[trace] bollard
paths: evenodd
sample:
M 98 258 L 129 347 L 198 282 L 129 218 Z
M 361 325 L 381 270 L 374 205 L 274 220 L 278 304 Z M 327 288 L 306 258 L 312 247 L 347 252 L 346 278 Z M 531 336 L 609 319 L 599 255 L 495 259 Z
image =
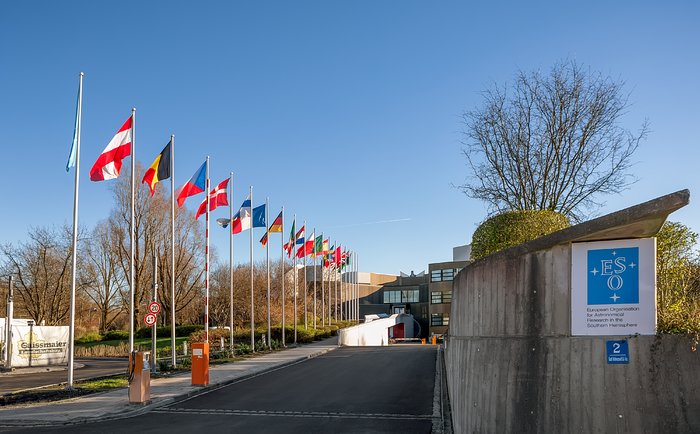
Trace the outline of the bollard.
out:
M 426 338 L 422 338 L 421 341 L 422 345 L 426 345 Z
M 150 403 L 150 365 L 149 367 L 150 352 L 131 352 L 129 359 L 128 396 L 130 404 L 146 404 Z
M 188 350 L 187 341 L 184 341 L 183 344 L 183 355 L 186 356 L 187 356 Z
M 225 347 L 224 342 L 224 338 L 222 337 L 220 337 L 220 348 L 222 352 L 224 351 Z
M 201 386 L 205 386 L 209 384 L 209 342 L 198 342 L 193 344 L 192 361 L 191 371 L 192 379 L 192 385 Z
M 434 335 L 432 337 L 432 345 L 436 345 L 437 343 L 437 337 L 438 336 Z

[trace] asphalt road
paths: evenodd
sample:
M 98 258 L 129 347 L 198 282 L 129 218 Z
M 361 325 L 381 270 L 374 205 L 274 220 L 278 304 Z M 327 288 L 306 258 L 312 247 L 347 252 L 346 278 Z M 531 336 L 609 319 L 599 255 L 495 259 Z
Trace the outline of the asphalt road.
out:
M 0 394 L 12 393 L 21 390 L 36 388 L 51 385 L 63 383 L 67 382 L 67 370 L 37 371 L 38 368 L 32 368 L 32 373 L 22 373 L 22 369 L 19 369 L 12 374 L 0 374 Z M 85 366 L 78 369 L 74 369 L 74 380 L 78 380 L 112 375 L 126 373 L 128 365 L 128 360 L 124 358 L 95 358 L 93 359 L 76 359 L 75 362 Z
M 431 433 L 436 357 L 436 348 L 431 346 L 404 345 L 380 348 L 341 348 L 325 355 L 220 388 L 152 411 L 141 416 L 125 419 L 47 429 L 33 428 L 30 432 L 111 433 L 208 432 L 267 433 Z

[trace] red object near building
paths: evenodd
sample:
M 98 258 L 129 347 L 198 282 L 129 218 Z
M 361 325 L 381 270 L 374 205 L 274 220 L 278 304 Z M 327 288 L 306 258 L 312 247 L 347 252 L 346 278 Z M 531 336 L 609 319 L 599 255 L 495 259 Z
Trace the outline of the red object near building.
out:
M 390 337 L 393 338 L 405 338 L 405 330 L 404 323 L 399 323 L 389 329 Z

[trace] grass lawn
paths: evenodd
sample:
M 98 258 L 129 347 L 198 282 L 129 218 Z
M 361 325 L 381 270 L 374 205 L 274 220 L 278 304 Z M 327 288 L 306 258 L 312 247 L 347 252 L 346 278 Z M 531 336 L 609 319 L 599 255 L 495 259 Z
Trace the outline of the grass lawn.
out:
M 117 347 L 121 344 L 128 344 L 128 340 L 103 340 L 105 341 L 100 341 L 81 344 L 76 343 L 76 347 L 81 347 L 88 348 L 100 345 L 113 346 Z M 150 348 L 152 342 L 152 338 L 140 338 L 134 340 L 134 345 L 137 346 Z M 165 338 L 157 338 L 157 347 L 160 348 L 170 347 L 171 343 L 171 337 Z M 181 347 L 184 341 L 188 341 L 188 337 L 176 337 L 176 347 Z

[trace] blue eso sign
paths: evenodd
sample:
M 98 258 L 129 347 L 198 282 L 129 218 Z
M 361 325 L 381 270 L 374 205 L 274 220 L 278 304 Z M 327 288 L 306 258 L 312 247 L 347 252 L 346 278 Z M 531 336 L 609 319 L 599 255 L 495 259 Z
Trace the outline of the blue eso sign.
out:
M 587 294 L 587 301 L 589 305 L 613 304 L 639 304 L 639 247 L 634 247 L 624 248 L 589 250 L 587 256 L 588 283 Z
M 606 341 L 607 363 L 610 364 L 629 364 L 629 348 L 627 340 L 613 340 L 611 341 Z

